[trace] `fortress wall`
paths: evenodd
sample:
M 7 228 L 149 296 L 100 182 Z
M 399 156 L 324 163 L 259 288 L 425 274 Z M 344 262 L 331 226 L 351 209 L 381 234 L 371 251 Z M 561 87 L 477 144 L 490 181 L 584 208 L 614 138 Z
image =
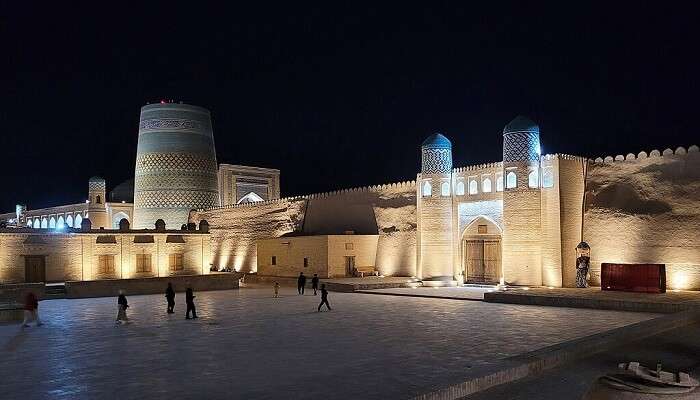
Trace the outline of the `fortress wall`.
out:
M 605 262 L 638 263 L 666 263 L 667 283 L 670 289 L 700 289 L 700 177 L 700 154 L 696 145 L 687 150 L 680 148 L 675 151 L 668 149 L 664 152 L 652 151 L 648 156 L 644 152 L 634 155 L 600 158 L 589 165 L 586 195 L 586 207 L 584 223 L 584 238 L 591 246 L 592 277 L 595 284 L 600 284 L 600 263 Z
M 415 275 L 416 261 L 416 187 L 414 181 L 405 182 L 350 189 L 277 200 L 196 211 L 191 214 L 190 221 L 195 222 L 206 218 L 210 225 L 213 261 L 214 265 L 233 267 L 241 271 L 251 272 L 257 270 L 257 259 L 256 240 L 278 237 L 286 233 L 296 232 L 307 235 L 324 234 L 341 234 L 350 229 L 359 234 L 379 234 L 375 267 L 384 275 L 409 276 Z
M 560 180 L 560 161 L 558 157 L 554 156 L 548 156 L 542 159 L 542 168 L 551 168 L 555 183 L 553 187 L 549 188 L 542 187 L 541 196 L 541 227 L 542 231 L 541 240 L 542 262 L 542 284 L 546 286 L 562 287 L 562 263 L 560 203 L 559 201 L 561 185 L 559 184 Z
M 540 191 L 530 190 L 506 190 L 503 195 L 503 209 L 504 231 L 502 242 L 502 262 L 504 277 L 507 283 L 519 285 L 533 285 L 538 286 L 542 284 L 541 255 L 540 239 L 541 235 L 541 196 Z M 522 183 L 519 179 L 518 184 L 522 188 Z M 527 180 L 523 183 L 527 185 Z
M 582 222 L 585 170 L 587 161 L 579 157 L 564 155 L 559 155 L 559 190 L 561 265 L 563 287 L 576 287 L 576 247 L 581 241 L 581 226 Z
M 81 236 L 51 233 L 35 236 L 34 244 L 24 244 L 29 234 L 17 233 L 0 233 L 0 283 L 19 283 L 25 281 L 25 255 L 39 255 L 46 256 L 46 279 L 49 281 L 78 280 L 82 279 L 82 258 Z
M 135 234 L 95 230 L 89 233 L 73 232 L 64 233 L 33 229 L 17 230 L 13 229 L 14 233 L 7 230 L 0 232 L 0 283 L 16 283 L 25 281 L 25 256 L 45 256 L 46 281 L 76 281 L 106 279 L 141 278 L 163 276 L 208 274 L 209 246 L 209 235 L 176 232 L 146 234 L 138 236 L 153 236 L 154 241 L 150 243 L 134 243 Z M 152 254 L 151 272 L 136 272 L 136 254 Z M 99 269 L 99 255 L 110 255 L 114 257 L 114 271 L 101 273 Z M 183 254 L 183 271 L 169 271 L 169 255 L 173 253 Z M 182 239 L 182 243 L 167 243 L 167 236 L 177 236 Z M 96 243 L 102 237 L 110 237 L 115 243 Z
M 242 272 L 252 272 L 257 270 L 257 257 L 256 240 L 261 239 L 268 239 L 278 237 L 284 234 L 301 230 L 307 201 L 304 197 L 296 197 L 257 203 L 252 203 L 190 212 L 189 221 L 197 223 L 202 220 L 207 220 L 210 226 L 211 238 L 211 262 L 218 267 L 230 267 Z

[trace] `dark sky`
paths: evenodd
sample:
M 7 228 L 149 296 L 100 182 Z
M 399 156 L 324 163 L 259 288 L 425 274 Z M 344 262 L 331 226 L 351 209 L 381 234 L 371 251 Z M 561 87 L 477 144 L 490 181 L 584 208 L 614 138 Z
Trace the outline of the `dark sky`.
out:
M 348 1 L 346 7 L 328 1 L 322 8 L 294 2 L 291 8 L 268 2 L 229 2 L 215 5 L 189 1 L 180 7 L 176 1 L 150 6 L 97 2 L 72 9 L 64 2 L 59 9 L 8 3 L 0 9 L 0 110 L 3 187 L 0 196 L 0 211 L 12 211 L 19 201 L 33 208 L 85 200 L 89 176 L 105 176 L 109 188 L 133 176 L 140 106 L 166 97 L 206 107 L 212 111 L 218 162 L 280 168 L 283 196 L 413 179 L 419 168 L 419 143 L 432 132 L 443 132 L 452 140 L 455 167 L 501 159 L 501 128 L 520 113 L 539 122 L 544 152 L 595 156 L 690 145 L 699 142 L 697 116 L 699 59 L 697 13 L 671 2 L 623 7 L 609 1 L 607 7 L 591 10 L 567 1 L 559 8 L 499 4 L 494 8 L 463 2 L 427 8 L 408 8 L 407 4 L 377 7 Z

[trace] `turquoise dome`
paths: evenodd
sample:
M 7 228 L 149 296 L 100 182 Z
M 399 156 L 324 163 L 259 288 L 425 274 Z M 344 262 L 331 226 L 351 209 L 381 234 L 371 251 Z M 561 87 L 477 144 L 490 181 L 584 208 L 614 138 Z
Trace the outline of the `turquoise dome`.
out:
M 449 139 L 440 133 L 436 133 L 428 137 L 423 143 L 421 147 L 424 149 L 434 148 L 439 149 L 451 149 L 451 143 Z
M 535 122 L 528 118 L 520 115 L 514 119 L 504 127 L 503 132 L 504 134 L 518 132 L 524 132 L 539 133 L 539 126 Z

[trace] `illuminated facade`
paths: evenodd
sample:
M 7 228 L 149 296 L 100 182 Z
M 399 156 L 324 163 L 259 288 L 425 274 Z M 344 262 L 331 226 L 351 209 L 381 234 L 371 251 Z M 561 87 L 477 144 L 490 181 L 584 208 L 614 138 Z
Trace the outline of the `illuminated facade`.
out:
M 600 284 L 600 263 L 665 263 L 669 289 L 700 289 L 700 199 L 700 153 L 697 146 L 593 159 L 563 154 L 540 155 L 540 128 L 530 119 L 518 117 L 503 128 L 503 160 L 458 168 L 452 165 L 452 143 L 442 134 L 431 135 L 421 144 L 421 169 L 415 180 L 285 198 L 279 194 L 279 170 L 223 164 L 216 168 L 209 114 L 205 109 L 179 104 L 143 108 L 159 112 L 155 114 L 142 113 L 135 179 L 136 203 L 104 200 L 107 188 L 102 178 L 89 179 L 88 202 L 33 211 L 19 205 L 16 212 L 0 216 L 24 234 L 30 225 L 37 236 L 59 233 L 61 225 L 79 227 L 87 218 L 94 219 L 93 228 L 116 228 L 122 218 L 138 222 L 140 211 L 145 219 L 135 228 L 151 228 L 156 218 L 175 216 L 167 225 L 171 230 L 187 222 L 198 224 L 206 219 L 211 229 L 208 259 L 195 267 L 210 265 L 266 274 L 281 270 L 269 266 L 267 249 L 259 253 L 258 244 L 289 236 L 316 237 L 352 234 L 374 238 L 368 255 L 377 271 L 385 276 L 417 276 L 426 285 L 453 285 L 465 282 L 575 287 L 575 248 L 582 240 L 591 245 L 591 284 Z M 0 282 L 8 280 L 9 265 L 25 265 L 8 257 L 0 259 Z M 285 265 L 286 274 L 306 268 L 293 257 Z M 18 258 L 34 254 L 31 242 L 11 256 Z M 331 265 L 313 264 L 317 270 L 330 271 Z M 3 241 L 13 232 L 6 230 L 0 236 Z
M 80 228 L 83 220 L 89 218 L 93 228 L 115 229 L 119 227 L 119 223 L 123 218 L 131 222 L 133 214 L 133 205 L 130 201 L 122 200 L 114 193 L 110 193 L 110 202 L 107 196 L 105 179 L 99 177 L 91 177 L 88 182 L 87 198 L 85 202 L 37 209 L 29 209 L 24 205 L 17 205 L 15 213 L 0 214 L 0 220 L 9 226 L 21 228 L 48 229 L 61 231 L 66 228 Z
M 211 207 L 219 204 L 216 154 L 210 112 L 198 106 L 176 103 L 158 103 L 144 106 L 141 110 L 135 172 L 134 199 L 134 228 L 143 228 L 151 226 L 155 220 L 162 219 L 169 227 L 179 227 L 187 222 L 189 211 L 194 208 Z
M 185 231 L 179 230 L 130 230 L 127 223 L 120 229 L 77 229 L 67 228 L 61 231 L 46 229 L 20 228 L 0 230 L 0 283 L 81 281 L 107 279 L 122 279 L 209 274 L 209 235 L 206 229 Z
M 452 144 L 441 133 L 430 136 L 421 146 L 422 166 L 414 181 L 364 187 L 272 200 L 251 204 L 232 204 L 191 212 L 190 221 L 206 219 L 212 226 L 212 263 L 245 271 L 256 271 L 259 265 L 265 266 L 259 273 L 271 272 L 266 260 L 259 261 L 255 243 L 293 233 L 303 235 L 338 235 L 348 231 L 361 235 L 378 235 L 375 266 L 385 276 L 417 276 L 426 285 L 440 286 L 471 282 L 561 287 L 576 287 L 575 248 L 583 240 L 591 245 L 591 283 L 599 286 L 601 262 L 666 263 L 668 287 L 672 289 L 700 289 L 700 199 L 691 193 L 700 193 L 700 154 L 697 146 L 594 159 L 562 154 L 540 155 L 540 128 L 528 118 L 517 117 L 503 129 L 503 159 L 497 162 L 456 168 L 452 165 Z M 303 270 L 302 265 L 291 265 L 292 271 Z

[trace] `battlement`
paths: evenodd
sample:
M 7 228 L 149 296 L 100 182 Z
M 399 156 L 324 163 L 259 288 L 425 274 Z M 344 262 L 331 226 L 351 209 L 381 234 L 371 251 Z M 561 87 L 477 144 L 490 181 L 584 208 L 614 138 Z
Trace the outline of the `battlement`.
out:
M 462 173 L 466 172 L 477 171 L 492 168 L 502 168 L 503 163 L 499 161 L 499 162 L 486 163 L 456 168 L 453 169 L 453 173 Z
M 416 180 L 392 183 L 343 189 L 333 191 L 316 193 L 305 195 L 294 196 L 277 199 L 246 203 L 226 205 L 227 206 L 220 206 L 203 209 L 198 209 L 199 212 L 223 209 L 255 207 L 277 204 L 294 201 L 315 199 L 324 198 L 352 193 L 376 192 L 380 191 L 396 189 L 407 189 L 416 187 Z
M 674 152 L 671 148 L 667 148 L 663 151 L 653 150 L 647 154 L 644 150 L 640 152 L 636 155 L 631 152 L 624 156 L 622 154 L 614 156 L 599 157 L 594 160 L 595 163 L 609 163 L 625 161 L 630 161 L 649 158 L 675 156 L 683 156 L 689 153 L 696 153 L 700 150 L 697 145 L 692 145 L 687 149 L 681 146 L 677 147 Z
M 588 159 L 584 157 L 580 156 L 566 154 L 560 153 L 557 153 L 553 154 L 549 154 L 543 155 L 541 156 L 541 160 L 548 160 L 546 161 L 558 159 L 563 160 L 567 160 L 583 162 L 587 161 Z
M 394 189 L 411 188 L 415 188 L 416 184 L 415 179 L 410 181 L 405 181 L 387 184 L 360 187 L 344 189 L 334 191 L 311 194 L 304 197 L 309 199 L 324 198 L 351 193 L 374 192 Z

